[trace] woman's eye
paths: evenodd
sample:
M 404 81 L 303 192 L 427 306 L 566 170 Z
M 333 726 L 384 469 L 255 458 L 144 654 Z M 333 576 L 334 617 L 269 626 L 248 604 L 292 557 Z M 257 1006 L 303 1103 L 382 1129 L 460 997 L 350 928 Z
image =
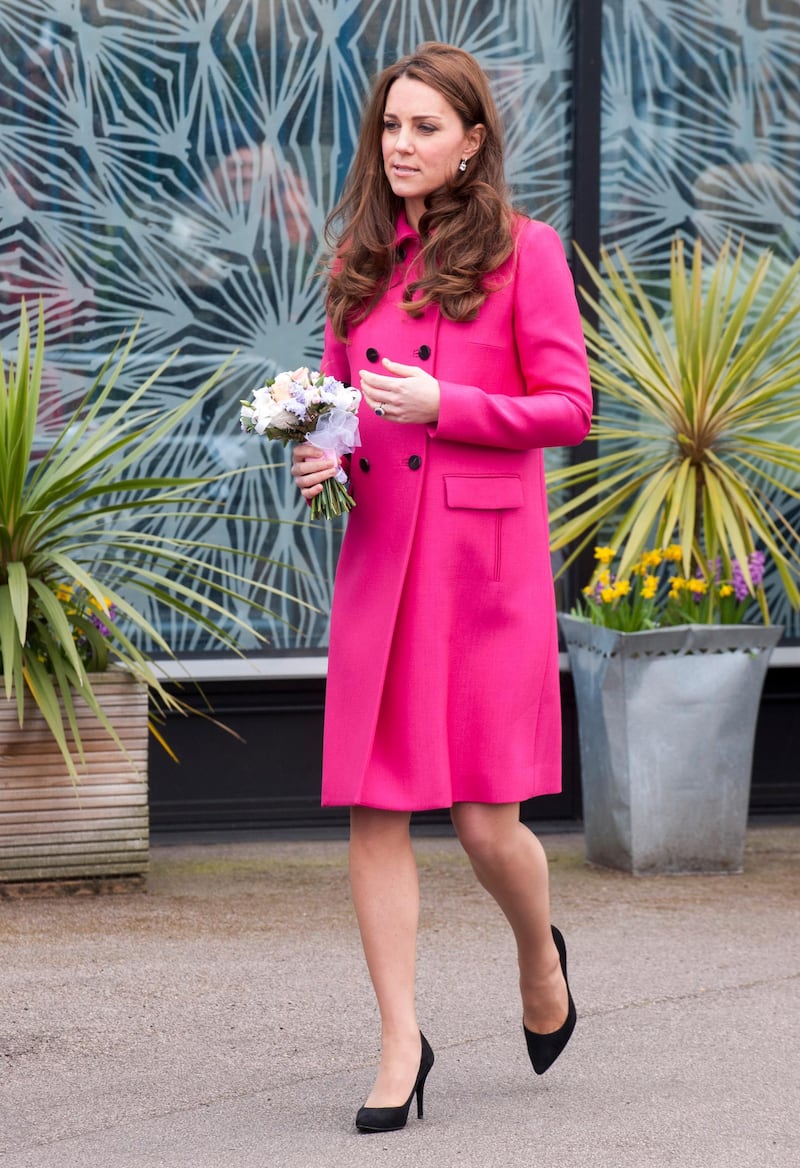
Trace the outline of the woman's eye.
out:
M 436 128 L 435 126 L 427 124 L 420 124 L 419 128 L 422 133 L 429 134 L 435 132 Z
M 384 130 L 393 130 L 397 128 L 397 123 L 392 121 L 384 120 Z

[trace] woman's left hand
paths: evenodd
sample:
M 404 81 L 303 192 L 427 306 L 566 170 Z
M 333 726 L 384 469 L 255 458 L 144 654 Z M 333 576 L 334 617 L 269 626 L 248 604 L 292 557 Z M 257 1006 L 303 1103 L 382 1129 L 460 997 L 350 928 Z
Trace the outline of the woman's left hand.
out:
M 383 409 L 383 420 L 402 423 L 430 424 L 438 421 L 440 396 L 439 382 L 423 369 L 398 363 L 384 357 L 382 364 L 393 376 L 360 370 L 360 387 L 367 405 L 374 410 Z

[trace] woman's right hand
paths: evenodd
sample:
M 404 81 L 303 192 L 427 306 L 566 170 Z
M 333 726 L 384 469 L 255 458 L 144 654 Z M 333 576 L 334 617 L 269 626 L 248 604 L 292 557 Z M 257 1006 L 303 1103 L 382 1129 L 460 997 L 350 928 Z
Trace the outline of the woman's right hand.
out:
M 311 443 L 300 443 L 293 447 L 291 472 L 302 495 L 309 502 L 322 491 L 322 483 L 335 475 L 338 468 L 338 460 L 333 456 L 325 453 Z

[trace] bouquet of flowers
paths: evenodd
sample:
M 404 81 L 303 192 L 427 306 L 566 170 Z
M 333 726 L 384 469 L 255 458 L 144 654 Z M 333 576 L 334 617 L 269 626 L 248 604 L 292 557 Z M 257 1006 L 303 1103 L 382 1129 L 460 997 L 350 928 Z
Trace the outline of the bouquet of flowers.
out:
M 361 397 L 361 392 L 317 371 L 302 367 L 292 371 L 282 372 L 252 393 L 252 401 L 241 402 L 240 424 L 245 433 L 253 433 L 281 441 L 285 447 L 289 441 L 307 441 L 338 458 L 360 445 L 357 412 Z M 335 477 L 324 481 L 323 491 L 312 500 L 310 508 L 311 519 L 322 517 L 328 519 L 350 511 L 356 505 L 347 488 L 347 475 L 340 464 Z

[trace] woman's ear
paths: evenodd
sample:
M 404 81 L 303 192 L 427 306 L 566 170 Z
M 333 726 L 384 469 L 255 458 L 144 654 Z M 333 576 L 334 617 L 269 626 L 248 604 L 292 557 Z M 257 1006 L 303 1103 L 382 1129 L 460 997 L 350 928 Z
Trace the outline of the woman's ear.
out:
M 465 138 L 466 140 L 465 147 L 462 153 L 463 157 L 467 159 L 472 158 L 478 151 L 484 140 L 486 134 L 486 130 L 484 124 L 478 123 L 470 128 L 466 133 Z

